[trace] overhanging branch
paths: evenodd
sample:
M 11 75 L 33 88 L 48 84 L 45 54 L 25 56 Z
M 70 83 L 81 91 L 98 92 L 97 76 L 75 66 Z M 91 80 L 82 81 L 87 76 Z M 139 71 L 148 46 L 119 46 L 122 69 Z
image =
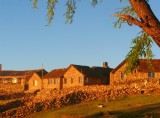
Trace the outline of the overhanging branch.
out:
M 126 20 L 129 24 L 131 23 L 136 25 L 140 27 L 146 26 L 142 23 L 142 22 L 136 19 L 131 16 L 123 14 L 114 14 L 113 16 L 122 18 Z

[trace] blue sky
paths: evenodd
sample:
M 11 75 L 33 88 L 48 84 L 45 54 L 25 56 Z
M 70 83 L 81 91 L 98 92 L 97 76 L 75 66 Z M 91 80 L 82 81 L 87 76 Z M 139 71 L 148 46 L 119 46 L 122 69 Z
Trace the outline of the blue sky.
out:
M 117 20 L 112 15 L 123 6 L 127 4 L 126 2 L 120 4 L 118 0 L 103 0 L 103 2 L 98 4 L 94 9 L 91 5 L 90 1 L 82 0 L 77 5 L 77 10 L 75 15 L 73 24 L 65 24 L 65 19 L 63 15 L 65 11 L 65 4 L 63 0 L 56 6 L 55 17 L 53 23 L 48 27 L 46 26 L 47 20 L 46 0 L 39 0 L 38 6 L 38 10 L 33 9 L 32 4 L 30 0 L 0 0 L 0 62 L 5 70 L 17 70 L 34 69 L 41 68 L 43 62 L 45 70 L 49 71 L 56 68 L 65 68 L 71 64 L 75 64 L 93 66 L 102 66 L 103 61 L 107 61 L 110 67 L 114 68 L 123 60 L 130 49 L 131 38 L 132 40 L 138 33 L 141 30 L 135 26 L 131 27 L 127 25 L 123 25 L 122 29 L 115 29 L 113 23 Z M 151 6 L 158 18 L 160 18 L 159 5 L 160 1 L 150 1 Z M 155 55 L 155 58 L 160 58 L 160 50 L 155 43 L 153 46 L 153 51 Z

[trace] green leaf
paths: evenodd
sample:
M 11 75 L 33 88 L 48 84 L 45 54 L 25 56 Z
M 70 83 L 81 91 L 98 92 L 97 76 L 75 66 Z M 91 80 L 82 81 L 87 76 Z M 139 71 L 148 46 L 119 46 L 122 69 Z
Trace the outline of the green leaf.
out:
M 152 66 L 150 62 L 149 61 L 149 60 L 153 58 L 154 56 L 151 49 L 152 45 L 153 42 L 151 38 L 146 32 L 142 31 L 140 34 L 140 36 L 138 36 L 134 39 L 132 40 L 132 44 L 130 52 L 127 54 L 126 59 L 127 64 L 126 71 L 124 72 L 129 73 L 136 72 L 138 68 L 139 64 L 139 59 L 147 59 L 148 61 L 149 62 L 148 65 L 149 63 L 148 67 L 151 68 L 152 68 Z

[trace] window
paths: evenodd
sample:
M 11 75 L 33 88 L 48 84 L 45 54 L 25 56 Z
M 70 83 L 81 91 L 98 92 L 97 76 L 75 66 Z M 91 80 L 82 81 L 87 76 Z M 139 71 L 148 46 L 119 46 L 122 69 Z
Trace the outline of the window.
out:
M 18 81 L 18 79 L 16 78 L 12 78 L 12 83 L 17 83 Z
M 9 81 L 9 79 L 8 78 L 4 78 L 3 80 L 3 84 L 10 82 Z
M 68 79 L 64 78 L 64 84 L 67 84 L 67 80 Z
M 48 84 L 53 84 L 53 79 L 48 79 Z
M 38 85 L 38 81 L 36 80 L 33 81 L 33 86 L 37 86 Z
M 0 79 L 0 83 L 3 83 L 3 79 L 1 77 Z
M 87 77 L 86 79 L 85 77 L 85 83 L 88 83 L 89 82 Z
M 58 84 L 58 82 L 59 78 L 55 78 L 54 80 L 54 84 Z
M 75 79 L 74 81 L 74 78 L 71 78 L 71 83 L 74 83 Z
M 121 72 L 121 79 L 124 79 L 124 74 L 125 73 Z
M 79 77 L 79 83 L 82 83 L 83 82 L 83 78 L 81 77 Z
M 155 73 L 151 72 L 148 72 L 148 78 L 155 78 Z

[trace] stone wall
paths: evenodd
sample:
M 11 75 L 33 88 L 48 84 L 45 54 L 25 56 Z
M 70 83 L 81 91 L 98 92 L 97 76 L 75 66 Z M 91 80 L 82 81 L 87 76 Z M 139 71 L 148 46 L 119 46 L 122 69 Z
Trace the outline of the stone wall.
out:
M 12 116 L 14 118 L 18 117 L 21 118 L 22 118 L 32 113 L 50 109 L 57 108 L 64 106 L 71 105 L 69 104 L 74 104 L 86 101 L 101 99 L 108 101 L 108 99 L 113 98 L 115 99 L 120 97 L 132 95 L 149 94 L 155 94 L 160 93 L 160 86 L 157 84 L 155 83 L 158 81 L 152 82 L 148 82 L 145 87 L 145 85 L 141 85 L 141 83 L 136 83 L 136 85 L 132 83 L 129 85 L 109 86 L 102 85 L 100 86 L 96 85 L 96 86 L 74 87 L 63 89 L 61 90 L 45 89 L 37 93 L 37 95 L 28 96 L 24 97 L 24 99 L 20 102 L 24 105 L 15 109 L 11 109 L 3 112 L 1 112 L 0 117 L 4 118 Z
M 0 84 L 0 96 L 3 95 L 9 94 L 22 92 L 24 90 L 24 86 L 19 84 Z

